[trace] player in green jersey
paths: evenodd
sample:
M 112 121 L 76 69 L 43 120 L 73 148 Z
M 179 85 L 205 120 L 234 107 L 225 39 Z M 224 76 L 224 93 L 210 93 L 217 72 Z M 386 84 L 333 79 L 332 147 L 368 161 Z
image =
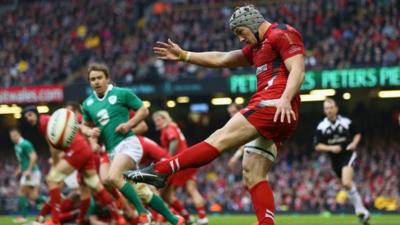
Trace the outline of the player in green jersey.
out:
M 29 141 L 23 138 L 19 130 L 15 128 L 11 128 L 9 132 L 11 140 L 14 144 L 14 148 L 17 159 L 18 159 L 19 165 L 15 173 L 15 177 L 21 174 L 19 191 L 18 194 L 19 196 L 18 205 L 21 215 L 17 217 L 14 221 L 17 223 L 24 223 L 28 221 L 26 219 L 28 211 L 29 200 L 33 201 L 37 204 L 46 201 L 45 197 L 39 195 L 39 188 L 41 180 L 41 173 L 37 164 L 37 155 L 33 146 Z
M 111 164 L 105 182 L 111 188 L 118 188 L 128 201 L 135 205 L 141 219 L 141 224 L 149 224 L 151 220 L 149 212 L 145 209 L 137 193 L 132 185 L 123 179 L 122 173 L 128 169 L 136 167 L 142 156 L 143 152 L 139 140 L 130 129 L 135 126 L 145 119 L 149 112 L 140 99 L 128 89 L 116 87 L 110 84 L 109 70 L 104 64 L 90 64 L 88 71 L 88 79 L 94 92 L 82 103 L 83 119 L 81 130 L 87 136 L 93 138 L 97 138 L 105 145 L 111 160 Z M 134 117 L 129 120 L 129 110 L 133 110 L 136 112 Z

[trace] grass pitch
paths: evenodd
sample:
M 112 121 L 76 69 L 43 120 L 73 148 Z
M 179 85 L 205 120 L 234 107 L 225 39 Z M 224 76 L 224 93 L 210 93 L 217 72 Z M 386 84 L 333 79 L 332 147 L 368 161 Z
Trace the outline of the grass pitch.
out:
M 277 215 L 276 220 L 276 225 L 360 225 L 358 219 L 353 215 L 324 215 L 326 216 L 318 215 L 296 215 Z M 217 216 L 210 216 L 210 225 L 253 225 L 256 221 L 255 216 L 247 215 L 219 215 Z M 370 221 L 370 225 L 400 225 L 400 214 L 394 215 L 388 215 L 374 214 Z M 13 217 L 9 216 L 0 216 L 0 225 L 13 225 L 12 221 Z

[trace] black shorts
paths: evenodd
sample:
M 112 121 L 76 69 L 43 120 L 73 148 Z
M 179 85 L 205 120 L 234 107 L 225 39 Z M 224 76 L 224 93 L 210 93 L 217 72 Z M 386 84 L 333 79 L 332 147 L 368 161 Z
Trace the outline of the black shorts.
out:
M 337 154 L 331 153 L 330 154 L 331 161 L 332 167 L 336 175 L 340 178 L 342 177 L 342 168 L 346 166 L 353 166 L 355 160 L 357 156 L 357 153 L 353 151 L 349 151 L 345 150 Z

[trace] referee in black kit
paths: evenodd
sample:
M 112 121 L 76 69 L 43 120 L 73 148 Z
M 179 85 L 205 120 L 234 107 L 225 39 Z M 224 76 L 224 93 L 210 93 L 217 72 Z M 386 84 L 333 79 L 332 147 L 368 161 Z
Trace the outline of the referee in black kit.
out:
M 331 163 L 334 171 L 337 176 L 341 181 L 342 186 L 345 188 L 349 195 L 349 199 L 354 206 L 356 215 L 358 216 L 361 222 L 365 225 L 369 224 L 368 222 L 370 214 L 363 204 L 361 198 L 353 181 L 353 164 L 357 155 L 356 150 L 357 146 L 361 139 L 361 134 L 354 126 L 351 119 L 338 115 L 338 108 L 335 101 L 328 97 L 323 104 L 324 113 L 326 116 L 318 125 L 314 139 L 315 150 L 321 152 L 328 152 L 331 159 Z

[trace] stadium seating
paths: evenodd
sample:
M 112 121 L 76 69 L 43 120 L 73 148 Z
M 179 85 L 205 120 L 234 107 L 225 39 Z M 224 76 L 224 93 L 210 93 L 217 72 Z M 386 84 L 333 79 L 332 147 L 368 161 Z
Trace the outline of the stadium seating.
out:
M 153 57 L 152 48 L 157 40 L 166 40 L 170 37 L 184 48 L 194 51 L 213 50 L 228 50 L 242 47 L 227 27 L 227 21 L 235 5 L 228 1 L 209 1 L 208 7 L 204 7 L 204 1 L 179 1 L 175 4 L 157 5 L 150 5 L 153 1 L 99 1 L 89 0 L 82 4 L 78 1 L 67 2 L 61 1 L 20 1 L 14 9 L 4 10 L 0 15 L 0 43 L 0 86 L 28 85 L 61 82 L 90 61 L 101 60 L 110 65 L 114 80 L 120 84 L 128 85 L 134 82 L 149 80 L 165 79 L 172 80 L 194 77 L 201 79 L 206 77 L 227 76 L 236 71 L 228 70 L 212 70 L 176 63 L 160 62 Z M 307 0 L 289 4 L 273 3 L 266 5 L 259 4 L 262 12 L 270 21 L 285 22 L 294 26 L 302 33 L 307 51 L 306 63 L 308 69 L 322 69 L 352 67 L 395 65 L 400 59 L 400 45 L 399 41 L 400 19 L 398 1 L 379 1 L 343 0 L 339 1 Z M 51 17 L 45 16 L 51 12 Z

